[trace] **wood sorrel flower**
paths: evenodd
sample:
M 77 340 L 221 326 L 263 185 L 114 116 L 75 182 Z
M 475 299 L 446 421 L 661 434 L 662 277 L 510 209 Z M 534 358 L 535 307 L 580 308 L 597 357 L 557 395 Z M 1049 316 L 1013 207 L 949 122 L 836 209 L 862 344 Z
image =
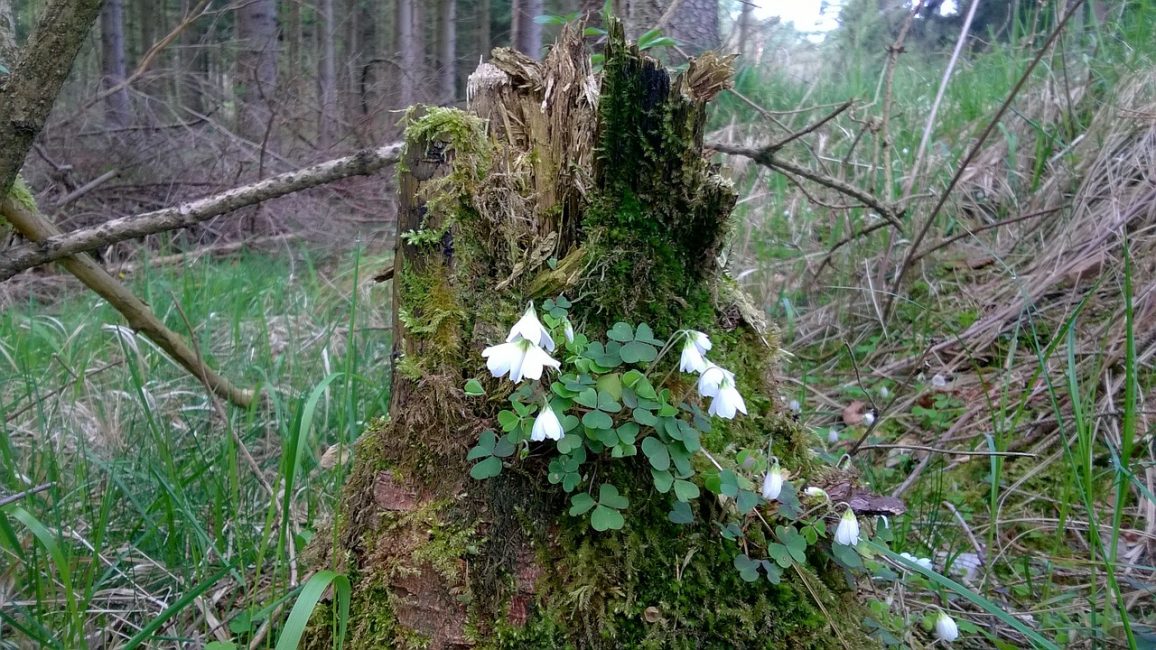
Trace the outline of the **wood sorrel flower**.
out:
M 783 475 L 779 463 L 776 461 L 767 472 L 762 485 L 761 494 L 763 498 L 769 501 L 777 499 L 781 492 L 783 483 Z
M 848 507 L 843 514 L 836 530 L 834 539 L 836 543 L 849 546 L 855 546 L 859 540 L 859 524 L 853 511 Z
M 495 378 L 508 374 L 513 382 L 518 383 L 525 377 L 536 380 L 540 379 L 544 368 L 548 366 L 556 369 L 560 367 L 560 362 L 550 357 L 548 353 L 530 340 L 519 338 L 518 340 L 488 347 L 481 353 L 487 360 L 487 367 Z
M 745 403 L 735 384 L 734 374 L 708 361 L 707 366 L 700 376 L 698 387 L 699 392 L 702 396 L 713 398 L 707 413 L 726 419 L 733 419 L 737 412 L 748 413 Z
M 949 643 L 955 641 L 959 636 L 959 632 L 957 624 L 951 616 L 941 610 L 935 624 L 935 629 L 937 637 L 944 641 Z
M 520 338 L 530 341 L 548 351 L 553 351 L 555 347 L 554 341 L 549 333 L 538 319 L 532 301 L 522 317 L 511 329 L 507 338 L 507 343 L 515 341 Z
M 563 425 L 557 415 L 548 403 L 545 403 L 540 411 L 533 424 L 531 436 L 531 441 L 539 442 L 549 439 L 557 441 L 561 439 L 564 435 Z

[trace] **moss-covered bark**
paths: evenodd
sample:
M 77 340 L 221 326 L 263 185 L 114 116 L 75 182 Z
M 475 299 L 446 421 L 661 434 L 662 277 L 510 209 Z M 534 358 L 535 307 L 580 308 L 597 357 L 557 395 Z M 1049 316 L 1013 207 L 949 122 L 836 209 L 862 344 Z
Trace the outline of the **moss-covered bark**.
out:
M 408 133 L 395 278 L 398 337 L 390 418 L 374 424 L 359 446 L 352 480 L 347 489 L 337 560 L 355 579 L 351 647 L 636 648 L 866 646 L 860 639 L 832 633 L 832 621 L 859 617 L 841 573 L 799 568 L 777 584 L 744 582 L 732 565 L 736 547 L 719 536 L 716 524 L 724 508 L 712 498 L 697 501 L 697 524 L 682 527 L 668 521 L 669 499 L 654 492 L 645 461 L 624 460 L 598 466 L 631 499 L 630 516 L 623 531 L 595 534 L 582 519 L 568 517 L 566 495 L 546 481 L 546 461 L 531 455 L 484 483 L 468 478 L 467 451 L 493 421 L 511 387 L 489 378 L 479 352 L 500 339 L 528 301 L 565 293 L 575 298 L 571 316 L 583 330 L 596 334 L 615 321 L 650 322 L 658 332 L 693 327 L 713 332 L 717 362 L 735 369 L 751 415 L 709 433 L 710 448 L 727 451 L 774 441 L 776 455 L 801 472 L 811 467 L 801 430 L 775 406 L 776 339 L 718 265 L 718 250 L 726 236 L 735 194 L 701 152 L 706 101 L 725 84 L 730 62 L 707 56 L 677 81 L 627 43 L 614 26 L 597 104 L 581 39 L 569 29 L 542 65 L 502 50 L 472 92 L 472 104 L 486 120 L 445 108 L 414 115 Z M 471 377 L 485 382 L 489 398 L 468 400 L 460 387 Z

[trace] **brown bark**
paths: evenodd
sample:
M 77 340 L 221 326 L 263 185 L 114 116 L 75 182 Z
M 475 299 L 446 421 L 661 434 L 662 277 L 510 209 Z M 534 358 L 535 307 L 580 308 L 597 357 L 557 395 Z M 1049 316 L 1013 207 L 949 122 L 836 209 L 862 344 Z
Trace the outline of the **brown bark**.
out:
M 42 17 L 23 55 L 13 69 L 5 84 L 4 92 L 0 92 L 0 197 L 7 195 L 33 141 L 42 128 L 84 39 L 100 11 L 103 0 L 54 0 L 42 11 Z
M 179 61 L 180 73 L 178 80 L 179 98 L 182 105 L 193 113 L 201 114 L 205 113 L 204 98 L 204 89 L 208 82 L 209 64 L 206 43 L 203 42 L 206 35 L 206 18 L 200 18 L 190 24 L 180 37 Z M 181 0 L 182 15 L 187 17 L 197 3 L 193 0 Z
M 11 0 L 0 0 L 0 66 L 10 70 L 15 62 L 17 53 L 15 24 L 11 6 Z M 0 75 L 7 74 L 0 71 Z
M 92 228 L 63 234 L 57 233 L 42 236 L 36 242 L 6 249 L 0 263 L 0 281 L 6 280 L 22 270 L 50 262 L 72 254 L 93 250 L 114 243 L 189 226 L 266 200 L 351 176 L 371 174 L 397 161 L 401 147 L 400 142 L 372 150 L 365 150 L 356 154 L 276 176 L 249 185 L 173 207 L 139 215 L 110 220 Z
M 488 60 L 491 48 L 491 0 L 478 0 L 476 8 L 476 21 L 478 50 L 482 60 Z
M 512 7 L 511 27 L 512 33 L 511 38 L 513 48 L 535 59 L 540 58 L 542 46 L 542 26 L 534 20 L 543 13 L 543 0 L 514 0 Z

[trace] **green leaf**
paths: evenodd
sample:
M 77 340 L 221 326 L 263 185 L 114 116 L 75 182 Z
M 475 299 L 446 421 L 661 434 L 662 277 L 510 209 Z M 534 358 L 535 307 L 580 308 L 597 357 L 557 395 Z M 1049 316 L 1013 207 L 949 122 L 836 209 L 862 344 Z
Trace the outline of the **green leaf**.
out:
M 582 492 L 573 495 L 571 498 L 571 507 L 568 513 L 572 516 L 579 516 L 586 513 L 594 507 L 596 503 L 588 493 Z
M 563 489 L 568 493 L 573 491 L 577 486 L 580 483 L 581 477 L 577 472 L 568 472 L 563 477 L 562 481 Z
M 780 583 L 782 575 L 782 569 L 777 564 L 773 564 L 766 560 L 762 560 L 761 565 L 769 582 L 776 585 Z
M 641 425 L 654 427 L 658 420 L 656 416 L 651 411 L 641 408 L 635 408 L 632 413 L 634 420 Z
M 605 483 L 600 486 L 599 498 L 599 502 L 606 507 L 617 509 L 626 509 L 629 505 L 629 501 L 626 497 L 621 495 L 616 487 L 612 484 Z
M 592 388 L 585 388 L 573 399 L 576 403 L 589 408 L 596 408 L 598 401 L 598 393 L 596 389 Z
M 777 543 L 772 543 L 767 546 L 767 553 L 774 559 L 776 563 L 783 568 L 789 568 L 794 563 L 789 550 L 785 545 Z
M 283 625 L 274 650 L 293 650 L 298 648 L 312 614 L 331 586 L 338 602 L 338 610 L 332 614 L 339 625 L 333 641 L 339 646 L 343 643 L 346 632 L 346 626 L 349 619 L 349 612 L 351 589 L 348 577 L 329 570 L 322 570 L 311 576 L 305 583 Z
M 609 413 L 619 413 L 622 409 L 622 405 L 608 392 L 600 390 L 598 394 L 597 407 L 601 411 Z
M 752 511 L 759 504 L 759 495 L 750 490 L 740 490 L 736 499 L 739 512 L 744 515 Z
M 841 544 L 831 544 L 831 552 L 836 562 L 845 568 L 853 570 L 863 568 L 864 565 L 861 557 L 854 547 Z
M 564 435 L 556 444 L 557 449 L 560 454 L 568 454 L 582 447 L 583 441 L 582 436 L 576 433 Z
M 677 498 L 681 501 L 685 502 L 699 497 L 700 493 L 698 486 L 691 482 L 686 480 L 679 479 L 674 481 L 674 491 Z
M 690 461 L 690 457 L 688 453 L 677 445 L 674 445 L 667 448 L 673 462 L 676 476 L 684 478 L 693 475 L 693 467 Z
M 557 307 L 565 309 L 569 309 L 572 305 L 571 301 L 569 301 L 564 295 L 559 295 L 554 301 Z
M 626 422 L 617 428 L 617 434 L 620 441 L 627 444 L 634 444 L 640 429 L 637 423 L 631 422 Z
M 788 549 L 794 560 L 800 564 L 806 564 L 806 557 L 805 553 L 807 546 L 806 539 L 801 535 L 797 529 L 792 526 L 777 526 L 776 533 L 778 538 Z
M 467 455 L 467 460 L 472 460 L 486 456 L 492 455 L 497 441 L 497 436 L 493 430 L 487 429 L 480 435 L 478 443 Z
M 624 519 L 621 513 L 617 511 L 599 504 L 595 509 L 591 516 L 591 525 L 595 530 L 600 532 L 608 530 L 618 530 L 622 528 L 624 524 Z
M 654 333 L 647 323 L 641 323 L 636 327 L 634 335 L 634 340 L 658 346 L 664 345 L 664 342 L 655 338 Z
M 614 446 L 611 454 L 613 458 L 621 458 L 635 456 L 637 455 L 637 448 L 634 444 L 622 442 Z
M 620 356 L 623 362 L 632 364 L 643 363 L 648 363 L 657 359 L 658 350 L 654 345 L 637 341 L 633 341 L 624 344 L 620 351 Z
M 599 411 L 590 411 L 582 416 L 582 424 L 590 429 L 611 429 L 613 426 L 613 421 L 608 414 Z
M 720 472 L 720 484 L 721 493 L 725 495 L 733 498 L 737 497 L 739 489 L 738 482 L 738 478 L 734 471 L 729 469 L 725 469 Z
M 738 570 L 742 579 L 747 582 L 754 582 L 758 580 L 759 574 L 760 562 L 752 559 L 744 554 L 739 554 L 734 558 L 733 563 L 734 567 Z
M 516 449 L 515 445 L 505 437 L 503 437 L 496 442 L 493 451 L 493 456 L 500 458 L 506 458 L 512 455 Z
M 643 452 L 647 457 L 653 469 L 661 471 L 669 470 L 671 462 L 671 458 L 667 446 L 659 440 L 651 435 L 642 440 L 641 447 Z
M 465 386 L 465 395 L 473 397 L 485 395 L 485 391 L 480 382 L 476 379 L 469 379 Z
M 620 374 L 616 373 L 611 373 L 598 378 L 596 385 L 599 395 L 600 404 L 604 398 L 610 402 L 615 402 L 621 398 L 623 387 L 623 383 Z
M 591 439 L 598 441 L 608 447 L 613 447 L 619 444 L 620 441 L 616 430 L 608 428 L 604 429 L 591 429 L 588 434 Z
M 659 397 L 649 380 L 644 377 L 633 388 L 640 398 L 651 400 L 655 400 Z
M 498 417 L 498 421 L 503 431 L 508 432 L 515 430 L 518 426 L 521 418 L 512 411 L 504 410 L 499 412 Z
M 500 474 L 502 469 L 502 462 L 498 457 L 490 456 L 473 466 L 470 471 L 471 477 L 478 480 L 482 480 L 494 477 Z
M 641 380 L 645 379 L 645 375 L 639 371 L 631 369 L 622 375 L 622 383 L 626 386 L 633 389 Z
M 672 509 L 667 516 L 670 522 L 680 525 L 687 525 L 694 522 L 693 512 L 689 504 L 680 501 L 674 503 Z
M 569 432 L 578 427 L 581 422 L 579 416 L 568 414 L 563 416 L 561 420 L 564 432 Z M 559 409 L 555 409 L 557 413 Z
M 607 336 L 609 339 L 623 343 L 633 341 L 634 337 L 632 328 L 626 322 L 618 322 L 607 332 Z
M 673 476 L 669 471 L 663 470 L 659 470 L 652 468 L 651 473 L 655 488 L 659 492 L 664 494 L 670 491 L 673 485 L 674 480 Z

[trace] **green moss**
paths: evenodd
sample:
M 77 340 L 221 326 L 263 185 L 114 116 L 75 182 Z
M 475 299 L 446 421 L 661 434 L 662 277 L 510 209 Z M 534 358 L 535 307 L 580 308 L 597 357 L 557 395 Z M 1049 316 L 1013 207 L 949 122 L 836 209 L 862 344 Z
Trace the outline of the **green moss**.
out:
M 27 184 L 21 176 L 17 175 L 9 192 L 9 197 L 31 212 L 39 211 L 35 198 Z

